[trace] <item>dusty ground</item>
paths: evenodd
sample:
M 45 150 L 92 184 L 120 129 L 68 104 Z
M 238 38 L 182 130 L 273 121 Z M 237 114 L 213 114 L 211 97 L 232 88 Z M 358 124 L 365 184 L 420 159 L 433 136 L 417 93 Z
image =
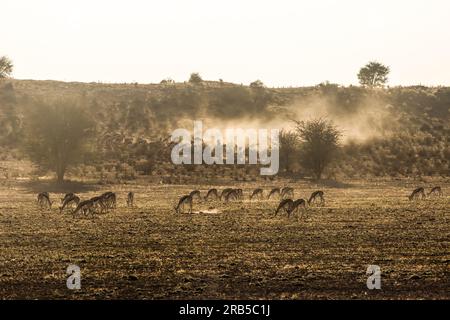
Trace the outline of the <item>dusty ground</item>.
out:
M 303 197 L 318 188 L 325 191 L 327 201 L 325 207 L 309 208 L 307 218 L 270 217 L 278 201 L 246 201 L 227 204 L 212 201 L 193 205 L 195 211 L 218 209 L 215 213 L 175 215 L 172 208 L 179 196 L 195 188 L 206 189 L 210 186 L 127 185 L 115 186 L 84 186 L 78 194 L 84 199 L 107 190 L 118 192 L 119 209 L 93 218 L 73 218 L 69 213 L 59 214 L 56 204 L 52 211 L 39 210 L 35 203 L 36 192 L 45 187 L 34 186 L 21 182 L 4 182 L 0 188 L 0 299 L 67 299 L 184 299 L 240 299 L 336 299 L 408 299 L 413 298 L 450 299 L 450 182 L 440 182 L 446 196 L 410 204 L 405 195 L 419 183 L 402 181 L 388 182 L 356 182 L 336 188 L 306 184 L 295 184 L 296 196 Z M 82 290 L 69 291 L 66 286 L 66 269 L 69 264 L 80 265 L 82 276 Z M 381 266 L 382 290 L 368 290 L 366 286 L 366 268 L 371 264 Z M 125 208 L 125 197 L 129 190 L 135 191 L 137 209 Z M 242 185 L 247 199 L 250 191 L 255 185 Z M 61 194 L 51 193 L 53 200 L 59 199 Z M 423 184 L 429 188 L 434 182 Z

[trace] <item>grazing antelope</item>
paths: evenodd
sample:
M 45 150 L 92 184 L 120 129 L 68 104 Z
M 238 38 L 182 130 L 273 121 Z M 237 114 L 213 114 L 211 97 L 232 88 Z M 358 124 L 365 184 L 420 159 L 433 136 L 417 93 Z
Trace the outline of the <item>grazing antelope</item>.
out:
M 307 202 L 309 206 L 310 205 L 313 203 L 316 203 L 317 198 L 320 198 L 320 204 L 324 204 L 325 200 L 324 199 L 324 192 L 319 190 L 314 192 L 313 192 Z
M 229 202 L 231 200 L 236 200 L 240 198 L 240 194 L 239 189 L 236 189 L 232 190 L 225 195 L 225 202 Z
M 62 206 L 59 207 L 60 211 L 61 214 L 64 209 L 66 207 L 73 204 L 75 205 L 75 207 L 79 204 L 80 200 L 81 199 L 77 196 L 73 194 L 72 194 L 68 196 L 66 195 L 63 200 Z
M 91 213 L 98 212 L 97 210 L 99 209 L 102 214 L 107 208 L 104 198 L 100 196 L 97 196 L 90 199 L 91 202 L 92 200 L 92 208 Z
M 294 203 L 292 199 L 283 199 L 279 204 L 275 212 L 275 216 L 277 215 L 279 211 L 283 209 L 285 211 L 289 214 L 290 211 Z
M 199 190 L 195 190 L 191 192 L 190 195 L 194 200 L 194 197 L 197 197 L 198 200 L 201 200 L 201 194 Z
M 220 196 L 220 200 L 224 200 L 223 199 L 226 195 L 232 191 L 233 191 L 233 188 L 227 188 L 223 190 Z
M 236 198 L 241 199 L 244 197 L 243 192 L 243 190 L 239 188 L 234 190 L 236 191 L 238 197 Z
M 112 192 L 105 192 L 100 196 L 103 200 L 104 205 L 105 203 L 106 209 L 112 208 L 116 208 L 116 203 L 117 197 L 116 199 L 116 194 Z
M 134 205 L 134 192 L 129 192 L 127 196 L 127 206 L 129 207 L 133 207 Z
M 99 197 L 103 199 L 103 202 L 107 210 L 112 207 L 112 201 L 113 203 L 112 194 L 114 193 L 110 192 L 106 192 L 102 194 Z
M 73 193 L 66 193 L 64 197 L 62 198 L 61 199 L 61 204 L 63 204 L 66 200 L 67 199 L 72 197 L 76 195 Z
M 423 187 L 419 187 L 415 189 L 408 198 L 411 202 L 413 199 L 418 199 L 420 194 L 421 199 L 424 199 L 426 197 L 425 190 Z
M 303 207 L 303 209 L 306 209 L 306 201 L 303 199 L 298 199 L 294 201 L 291 208 L 290 209 L 288 213 L 288 217 L 289 217 L 291 213 L 298 211 L 299 206 L 300 207 Z
M 106 200 L 107 199 L 112 196 L 113 192 L 109 191 L 107 192 L 106 192 L 100 195 L 100 197 L 101 197 Z
M 92 209 L 94 205 L 94 201 L 91 199 L 83 201 L 80 202 L 72 213 L 73 217 L 74 216 L 79 212 L 82 212 L 85 216 L 89 213 L 93 214 L 92 213 Z
M 50 200 L 49 193 L 47 192 L 41 192 L 43 193 L 39 193 L 37 197 L 37 201 L 38 205 L 42 208 L 45 206 L 48 206 L 48 209 L 51 210 L 52 205 L 52 201 Z
M 189 213 L 192 213 L 192 207 L 193 199 L 191 195 L 184 195 L 186 196 L 182 196 L 179 201 L 177 206 L 174 207 L 176 213 L 181 213 L 181 209 L 184 209 L 185 204 L 189 205 Z
M 285 198 L 287 196 L 293 197 L 294 195 L 294 189 L 290 187 L 285 187 L 281 189 L 281 198 Z
M 117 198 L 115 193 L 112 193 L 108 198 L 111 204 L 111 208 L 115 209 L 117 205 Z
M 204 200 L 205 200 L 209 199 L 212 196 L 214 196 L 217 200 L 219 197 L 217 189 L 214 188 L 209 190 L 204 198 Z
M 255 189 L 252 193 L 250 197 L 250 200 L 254 199 L 253 198 L 258 196 L 261 200 L 263 197 L 263 189 L 259 188 Z
M 436 186 L 431 189 L 431 190 L 428 194 L 429 197 L 431 194 L 435 194 L 439 197 L 442 197 L 443 195 L 443 194 L 442 190 L 440 186 Z
M 280 195 L 280 188 L 273 188 L 270 192 L 267 198 L 268 199 L 270 199 L 272 195 L 278 194 L 279 197 Z
M 47 192 L 42 192 L 38 194 L 37 199 L 39 205 L 40 200 L 41 198 L 41 200 L 45 197 L 49 198 L 49 193 Z

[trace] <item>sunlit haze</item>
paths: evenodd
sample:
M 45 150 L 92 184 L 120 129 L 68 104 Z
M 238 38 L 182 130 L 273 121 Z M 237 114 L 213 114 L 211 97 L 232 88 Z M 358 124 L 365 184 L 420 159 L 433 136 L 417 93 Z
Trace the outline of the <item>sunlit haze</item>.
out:
M 50 0 L 31 1 L 19 0 L 3 0 L 1 5 L 0 34 L 0 56 L 6 55 L 13 60 L 15 67 L 13 77 L 20 79 L 46 79 L 70 81 L 84 81 L 157 83 L 168 77 L 178 81 L 186 81 L 191 72 L 199 72 L 205 80 L 219 80 L 246 84 L 259 78 L 268 86 L 298 86 L 313 85 L 326 81 L 347 85 L 357 83 L 357 70 L 368 61 L 377 60 L 391 67 L 390 85 L 450 85 L 450 2 L 446 0 L 372 1 L 361 0 L 259 1 L 166 0 L 162 1 Z

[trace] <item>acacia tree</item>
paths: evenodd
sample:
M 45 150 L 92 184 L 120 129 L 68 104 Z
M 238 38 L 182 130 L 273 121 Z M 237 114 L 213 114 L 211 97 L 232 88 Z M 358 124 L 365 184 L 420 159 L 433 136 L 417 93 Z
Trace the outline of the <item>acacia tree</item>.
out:
M 90 139 L 93 135 L 94 124 L 77 103 L 73 100 L 58 100 L 51 102 L 38 102 L 30 108 L 25 119 L 26 145 L 25 151 L 27 152 L 31 159 L 43 168 L 55 171 L 58 182 L 62 182 L 67 169 L 70 166 L 80 162 L 89 151 Z
M 189 82 L 195 84 L 199 84 L 203 82 L 203 80 L 200 75 L 199 73 L 191 73 L 189 80 Z
M 0 84 L 0 144 L 10 145 L 14 145 L 20 140 L 22 128 L 22 121 L 18 110 L 16 94 L 12 83 L 9 82 L 3 85 Z
M 0 79 L 9 77 L 13 70 L 13 66 L 12 62 L 8 57 L 4 56 L 3 56 L 1 57 L 0 58 Z
M 375 87 L 379 87 L 385 85 L 389 79 L 387 77 L 390 71 L 390 68 L 378 62 L 372 61 L 365 66 L 360 69 L 358 76 L 359 81 L 362 86 L 367 86 L 372 88 Z
M 287 173 L 291 173 L 292 169 L 291 165 L 296 157 L 297 156 L 299 139 L 297 133 L 290 131 L 282 130 L 279 135 L 280 145 L 280 167 L 284 169 Z
M 313 174 L 316 179 L 321 179 L 323 172 L 336 158 L 336 154 L 339 147 L 339 143 L 342 133 L 332 122 L 325 119 L 320 118 L 307 121 L 295 121 L 296 125 L 295 129 L 301 142 L 300 147 L 300 162 L 302 166 Z
M 264 83 L 260 80 L 257 80 L 250 83 L 250 88 L 263 88 L 265 87 Z

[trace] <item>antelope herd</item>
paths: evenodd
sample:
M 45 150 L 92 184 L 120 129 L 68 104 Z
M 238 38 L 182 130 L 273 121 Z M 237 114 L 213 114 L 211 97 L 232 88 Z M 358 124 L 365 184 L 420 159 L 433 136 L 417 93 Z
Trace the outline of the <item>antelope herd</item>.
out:
M 113 192 L 106 192 L 98 196 L 96 196 L 86 200 L 81 201 L 79 197 L 73 193 L 67 193 L 61 200 L 61 206 L 58 208 L 61 214 L 66 208 L 72 208 L 72 214 L 74 217 L 79 213 L 84 215 L 93 217 L 94 214 L 107 212 L 108 210 L 116 208 L 116 194 Z M 37 200 L 37 204 L 42 208 L 46 207 L 51 210 L 52 203 L 48 192 L 42 192 L 38 194 Z
M 280 202 L 275 212 L 275 216 L 282 210 L 286 212 L 289 216 L 293 213 L 299 210 L 299 208 L 306 209 L 306 205 L 311 206 L 319 199 L 321 205 L 325 205 L 324 192 L 319 190 L 312 193 L 308 200 L 301 199 L 293 200 L 294 194 L 294 188 L 290 187 L 284 187 L 282 188 L 274 188 L 269 191 L 267 198 L 268 200 L 277 196 Z M 238 188 L 226 188 L 220 193 L 215 187 L 207 191 L 205 196 L 202 199 L 200 190 L 195 190 L 185 195 L 181 196 L 177 204 L 174 208 L 176 213 L 184 213 L 187 205 L 188 207 L 187 213 L 192 213 L 194 198 L 200 201 L 219 200 L 227 203 L 231 201 L 240 200 L 244 200 L 244 193 L 242 189 Z M 264 190 L 261 188 L 257 188 L 252 191 L 249 197 L 251 201 L 255 199 L 264 200 Z
M 67 193 L 61 200 L 60 213 L 69 208 L 73 209 L 71 212 L 74 217 L 79 213 L 87 216 L 106 212 L 117 207 L 117 198 L 116 193 L 110 191 L 83 201 L 78 196 L 73 193 Z M 266 199 L 269 200 L 277 196 L 280 201 L 273 215 L 276 216 L 281 212 L 286 212 L 288 217 L 302 208 L 302 213 L 306 213 L 306 209 L 317 203 L 322 206 L 325 204 L 324 192 L 320 190 L 312 192 L 307 200 L 300 198 L 294 201 L 294 188 L 290 187 L 285 187 L 281 188 L 273 188 L 269 191 Z M 186 195 L 181 196 L 177 204 L 174 208 L 176 213 L 184 213 L 187 205 L 188 207 L 188 213 L 192 213 L 194 200 L 203 201 L 215 200 L 227 203 L 231 201 L 244 200 L 244 191 L 239 188 L 226 188 L 220 192 L 215 187 L 207 191 L 203 198 L 200 190 L 195 190 Z M 442 197 L 443 193 L 440 186 L 434 186 L 427 194 L 424 187 L 419 187 L 413 190 L 408 197 L 409 201 L 418 200 L 422 200 L 430 196 Z M 46 208 L 51 210 L 53 203 L 48 192 L 40 192 L 37 197 L 37 204 L 41 209 Z M 252 201 L 255 199 L 264 200 L 264 189 L 260 188 L 256 188 L 250 193 L 249 200 Z M 126 202 L 127 207 L 134 207 L 134 192 L 128 192 Z
M 310 207 L 317 203 L 322 206 L 325 204 L 324 192 L 321 190 L 313 191 L 307 200 L 300 198 L 294 201 L 294 189 L 291 187 L 284 187 L 282 188 L 273 188 L 269 191 L 266 199 L 269 200 L 277 196 L 280 201 L 275 211 L 274 216 L 277 216 L 281 211 L 286 212 L 288 217 L 302 208 L 305 214 L 307 206 Z M 187 204 L 189 207 L 188 213 L 192 213 L 194 197 L 201 201 L 202 199 L 206 201 L 211 199 L 223 201 L 226 203 L 233 200 L 239 200 L 244 198 L 243 189 L 229 188 L 224 189 L 220 194 L 216 187 L 208 190 L 204 198 L 201 197 L 201 192 L 198 190 L 193 190 L 190 194 L 181 196 L 176 206 L 174 206 L 176 213 L 182 213 Z M 439 197 L 443 196 L 441 187 L 437 186 L 432 188 L 428 194 L 425 193 L 425 189 L 422 187 L 416 188 L 408 198 L 411 201 L 415 199 L 424 199 L 428 196 L 434 195 Z M 250 193 L 249 200 L 251 201 L 255 199 L 264 200 L 264 190 L 261 188 L 256 188 Z
M 436 197 L 441 197 L 444 195 L 440 186 L 436 186 L 432 188 L 428 194 L 425 193 L 425 191 L 424 187 L 419 187 L 414 190 L 413 191 L 409 197 L 408 197 L 410 201 L 415 200 L 421 199 L 425 199 L 427 196 L 429 197 L 433 195 L 438 196 Z

